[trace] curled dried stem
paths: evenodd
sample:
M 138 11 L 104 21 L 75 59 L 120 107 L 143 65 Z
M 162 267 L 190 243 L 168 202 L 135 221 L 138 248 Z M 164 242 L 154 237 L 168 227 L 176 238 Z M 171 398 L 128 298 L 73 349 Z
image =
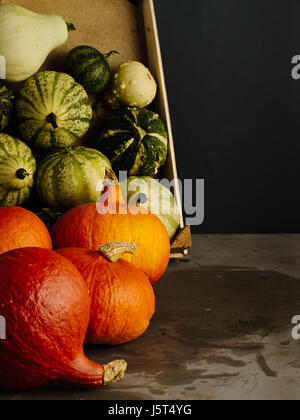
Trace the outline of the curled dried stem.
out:
M 115 383 L 121 381 L 124 377 L 125 373 L 127 369 L 127 362 L 124 360 L 117 360 L 105 365 L 104 366 L 104 374 L 103 385 L 106 386 L 112 383 Z

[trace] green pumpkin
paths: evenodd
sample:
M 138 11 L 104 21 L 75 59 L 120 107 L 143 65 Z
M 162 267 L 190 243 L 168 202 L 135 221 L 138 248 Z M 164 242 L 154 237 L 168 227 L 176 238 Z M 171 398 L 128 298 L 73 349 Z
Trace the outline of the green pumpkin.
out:
M 74 77 L 74 79 L 84 87 L 89 94 L 101 94 L 109 87 L 111 74 L 107 59 L 113 54 L 117 54 L 117 52 L 113 51 L 105 55 L 94 48 L 86 46 L 79 46 L 71 50 L 69 54 L 68 53 L 66 68 L 67 73 Z
M 109 158 L 115 171 L 127 171 L 129 175 L 146 176 L 151 176 L 156 175 L 160 167 L 164 165 L 167 157 L 168 147 L 168 136 L 163 123 L 157 114 L 149 110 L 134 107 L 122 109 L 113 116 L 106 119 L 103 130 L 100 136 L 99 146 L 101 151 Z
M 32 190 L 34 183 L 34 177 L 36 170 L 36 162 L 29 147 L 24 143 L 18 139 L 12 137 L 2 133 L 0 135 L 0 206 L 20 206 L 28 199 Z
M 10 121 L 12 113 L 14 102 L 14 97 L 12 92 L 6 88 L 5 84 L 1 81 L 0 82 L 0 131 L 2 131 L 6 128 Z
M 130 177 L 120 183 L 120 186 L 124 197 L 127 197 L 129 203 L 142 207 L 158 217 L 165 226 L 168 232 L 170 238 L 172 240 L 180 226 L 181 218 L 181 213 L 173 195 L 170 190 L 156 180 L 150 177 Z
M 37 176 L 36 184 L 39 195 L 43 202 L 49 207 L 55 209 L 69 209 L 81 204 L 97 202 L 101 193 L 103 182 L 106 177 L 107 171 L 112 172 L 109 160 L 99 151 L 80 146 L 72 148 L 58 151 L 48 156 L 40 165 Z
M 92 109 L 86 92 L 82 86 L 75 82 L 73 78 L 67 74 L 54 72 L 42 72 L 32 77 L 26 81 L 18 96 L 16 103 L 16 111 L 19 122 L 19 130 L 24 140 L 33 145 L 44 149 L 55 148 L 64 148 L 72 145 L 88 131 L 92 117 Z

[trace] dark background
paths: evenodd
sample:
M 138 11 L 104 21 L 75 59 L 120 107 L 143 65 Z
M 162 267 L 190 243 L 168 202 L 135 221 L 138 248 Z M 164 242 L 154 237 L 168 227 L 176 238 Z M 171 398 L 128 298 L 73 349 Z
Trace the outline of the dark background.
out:
M 300 54 L 300 0 L 156 0 L 155 2 L 173 124 L 179 176 L 183 178 L 204 178 L 206 183 L 204 224 L 193 231 L 205 233 L 284 233 L 300 232 L 299 172 L 300 168 L 300 81 L 294 81 L 291 76 L 292 56 Z

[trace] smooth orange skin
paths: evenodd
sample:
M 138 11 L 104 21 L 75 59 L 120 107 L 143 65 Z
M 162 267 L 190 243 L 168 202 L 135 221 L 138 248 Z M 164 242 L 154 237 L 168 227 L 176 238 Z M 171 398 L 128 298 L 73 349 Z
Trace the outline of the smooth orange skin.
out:
M 97 209 L 99 204 L 90 204 L 82 205 L 72 209 L 61 217 L 53 227 L 51 232 L 55 249 L 72 247 L 98 250 L 100 245 L 104 245 L 113 242 L 122 241 L 135 243 L 138 247 L 135 255 L 125 255 L 124 259 L 146 273 L 152 285 L 156 283 L 162 276 L 165 272 L 169 263 L 170 255 L 170 241 L 166 228 L 156 216 L 149 213 L 141 208 L 126 206 L 121 197 L 118 199 L 117 214 L 100 214 Z M 110 205 L 116 210 L 113 202 L 113 198 L 109 198 L 106 205 L 108 209 Z M 113 193 L 115 187 L 110 189 Z
M 35 214 L 30 211 L 20 207 L 0 207 L 0 235 L 1 239 L 0 244 L 0 255 L 11 250 L 26 247 L 36 247 L 48 249 L 52 249 L 52 240 L 49 232 L 46 226 Z
M 83 350 L 83 346 L 90 316 L 90 302 L 87 287 L 80 274 L 74 266 L 68 260 L 49 250 L 37 248 L 24 248 L 11 251 L 0 256 L 0 315 L 5 317 L 7 335 L 6 340 L 0 340 L 0 387 L 8 389 L 28 389 L 48 385 L 58 385 L 82 388 L 96 388 L 102 385 L 104 370 L 102 366 L 92 362 L 85 357 Z
M 129 342 L 139 337 L 147 330 L 150 321 L 155 311 L 155 297 L 153 289 L 146 275 L 140 270 L 133 265 L 122 259 L 113 264 L 108 261 L 98 252 L 85 249 L 75 248 L 70 248 L 66 249 L 61 249 L 57 251 L 60 255 L 70 260 L 76 267 L 81 274 L 87 285 L 90 292 L 91 304 L 91 311 L 90 322 L 86 339 L 87 344 L 117 345 Z

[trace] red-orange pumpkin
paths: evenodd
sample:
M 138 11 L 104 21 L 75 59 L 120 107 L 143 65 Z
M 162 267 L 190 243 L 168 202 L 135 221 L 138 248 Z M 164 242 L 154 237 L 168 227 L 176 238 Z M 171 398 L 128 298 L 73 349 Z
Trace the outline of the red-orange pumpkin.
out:
M 48 249 L 52 249 L 52 242 L 49 231 L 43 222 L 32 212 L 20 207 L 0 207 L 0 235 L 1 239 L 0 244 L 0 255 L 14 249 L 28 247 L 36 247 Z
M 89 289 L 91 301 L 91 315 L 86 340 L 88 344 L 118 345 L 131 341 L 141 336 L 147 329 L 150 321 L 155 311 L 155 297 L 153 289 L 146 275 L 130 263 L 124 260 L 115 261 L 125 253 L 135 251 L 135 247 L 131 244 L 115 243 L 100 248 L 100 252 L 76 248 L 61 249 L 56 252 L 70 260 L 82 275 Z
M 92 362 L 85 357 L 83 347 L 90 316 L 90 301 L 87 287 L 80 274 L 74 266 L 66 259 L 52 251 L 38 248 L 25 248 L 11 251 L 0 256 L 0 314 L 6 322 L 6 339 L 0 341 L 0 388 L 27 389 L 47 385 L 64 385 L 82 388 L 96 388 L 106 383 L 122 378 L 126 365 L 125 361 L 120 361 L 104 366 Z
M 129 206 L 124 202 L 118 185 L 108 187 L 97 205 L 93 204 L 81 205 L 69 211 L 58 220 L 52 229 L 52 236 L 55 249 L 73 247 L 84 248 L 94 250 L 98 250 L 100 245 L 115 242 L 129 242 L 137 244 L 138 248 L 136 254 L 123 257 L 129 262 L 132 262 L 136 267 L 144 271 L 152 284 L 156 283 L 164 273 L 168 265 L 170 256 L 170 242 L 167 230 L 160 220 L 155 216 L 140 207 Z

